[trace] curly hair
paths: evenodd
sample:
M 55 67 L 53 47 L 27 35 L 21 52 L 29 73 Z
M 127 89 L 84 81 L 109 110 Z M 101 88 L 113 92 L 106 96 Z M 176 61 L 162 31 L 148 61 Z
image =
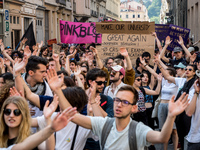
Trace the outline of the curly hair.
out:
M 9 135 L 9 128 L 5 122 L 4 118 L 4 114 L 3 112 L 7 105 L 11 104 L 11 103 L 16 105 L 21 112 L 22 117 L 21 122 L 19 126 L 19 133 L 16 138 L 15 144 L 20 143 L 25 140 L 29 135 L 30 137 L 31 131 L 31 118 L 27 101 L 22 97 L 18 96 L 15 96 L 7 98 L 3 104 L 0 115 L 0 146 L 1 148 L 6 147 L 8 147 L 7 143 Z

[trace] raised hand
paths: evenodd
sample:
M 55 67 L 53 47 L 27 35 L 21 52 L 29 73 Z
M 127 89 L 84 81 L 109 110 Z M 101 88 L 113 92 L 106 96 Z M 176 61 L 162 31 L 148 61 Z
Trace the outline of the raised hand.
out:
M 91 84 L 90 89 L 90 94 L 89 99 L 90 103 L 93 103 L 97 101 L 95 101 L 96 95 L 96 88 L 97 84 L 94 80 Z
M 172 41 L 171 39 L 170 41 L 170 36 L 167 36 L 165 42 L 166 45 L 169 45 Z
M 152 32 L 152 34 L 151 35 L 155 37 L 157 37 L 157 36 L 156 32 Z
M 22 38 L 24 39 L 20 42 L 24 45 L 25 45 L 25 44 L 28 39 L 26 38 Z
M 170 117 L 175 117 L 180 114 L 185 110 L 189 103 L 188 94 L 186 95 L 185 91 L 179 98 L 175 103 L 174 100 L 175 96 L 173 95 L 170 101 L 169 101 L 168 114 Z
M 192 64 L 195 60 L 197 56 L 197 54 L 195 52 L 194 54 L 190 56 L 190 62 L 192 62 Z
M 176 41 L 181 45 L 183 45 L 184 44 L 183 39 L 180 35 L 179 38 L 180 39 Z
M 41 41 L 41 42 L 38 46 L 38 47 L 40 50 L 43 45 L 43 41 Z
M 120 54 L 125 57 L 128 57 L 128 53 L 125 47 L 120 47 Z
M 79 76 L 81 72 L 81 67 L 79 65 L 76 70 L 75 72 L 74 70 L 74 75 L 77 76 Z
M 77 52 L 77 49 L 75 49 L 73 53 L 69 55 L 67 55 L 68 58 L 71 59 L 69 58 L 74 58 Z
M 65 127 L 74 117 L 75 114 L 77 113 L 76 108 L 74 108 L 68 107 L 68 108 L 64 110 L 60 115 L 58 112 L 58 114 L 53 120 L 51 124 L 51 128 L 55 131 L 58 131 Z
M 29 46 L 26 46 L 24 49 L 24 56 L 27 56 L 28 59 L 31 55 L 31 49 L 30 51 Z
M 200 92 L 200 90 L 199 79 L 197 79 L 194 84 L 195 92 Z
M 95 56 L 99 54 L 98 53 L 97 49 L 91 46 L 90 47 L 89 49 L 93 51 L 93 53 Z
M 47 71 L 47 76 L 46 77 L 49 85 L 52 90 L 55 91 L 57 89 L 61 88 L 62 84 L 63 85 L 64 80 L 64 76 L 65 75 L 61 74 L 60 78 L 58 77 L 56 72 L 55 69 L 50 69 L 48 70 Z
M 49 101 L 46 101 L 43 111 L 43 112 L 45 119 L 49 119 L 52 115 L 54 111 L 55 112 L 56 109 L 58 105 L 58 97 L 55 93 L 54 98 L 51 104 L 49 106 Z
M 162 82 L 162 76 L 160 75 L 158 75 L 157 78 L 159 82 Z
M 53 59 L 57 62 L 59 62 L 59 54 L 56 54 L 53 50 L 53 56 L 52 54 Z
M 146 65 L 145 59 L 140 56 L 140 62 L 144 65 Z
M 21 63 L 19 59 L 15 59 L 14 65 L 13 68 L 13 72 L 14 76 L 15 76 L 21 73 L 21 72 L 25 67 L 28 61 L 28 60 L 27 56 L 24 56 L 23 61 L 22 59 Z
M 14 87 L 12 88 L 10 88 L 10 96 L 22 96 L 22 93 L 21 92 L 17 92 L 19 91 Z

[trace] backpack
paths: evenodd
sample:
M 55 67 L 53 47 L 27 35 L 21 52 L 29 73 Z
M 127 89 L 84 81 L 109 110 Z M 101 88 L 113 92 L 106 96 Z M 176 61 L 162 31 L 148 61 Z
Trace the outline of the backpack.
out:
M 130 150 L 137 150 L 136 132 L 136 127 L 138 123 L 139 122 L 137 122 L 133 120 L 132 120 L 130 124 L 128 132 L 129 132 L 128 134 L 129 144 Z M 108 136 L 110 132 L 113 125 L 113 123 L 115 119 L 116 118 L 108 118 L 105 123 L 102 131 L 101 142 L 101 144 L 102 150 L 104 150 L 104 147 Z

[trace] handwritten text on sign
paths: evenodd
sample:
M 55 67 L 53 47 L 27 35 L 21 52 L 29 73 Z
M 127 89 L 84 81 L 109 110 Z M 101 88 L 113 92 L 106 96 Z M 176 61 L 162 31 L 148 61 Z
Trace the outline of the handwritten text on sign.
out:
M 153 22 L 135 22 L 131 23 L 96 23 L 96 27 L 97 33 L 105 33 L 122 34 L 150 34 L 155 31 L 155 23 Z
M 141 56 L 143 52 L 147 51 L 148 52 L 153 56 L 154 50 L 154 43 L 155 43 L 154 39 L 151 35 L 145 34 L 103 34 L 102 37 L 102 46 L 99 48 L 100 58 L 104 59 L 106 57 L 114 57 L 118 55 L 120 47 L 126 47 L 133 64 L 135 64 L 135 59 L 140 56 Z
M 178 44 L 177 40 L 179 40 L 179 36 L 181 36 L 183 39 L 185 45 L 186 45 L 188 37 L 189 37 L 190 29 L 184 28 L 174 25 L 169 25 L 169 29 L 168 34 L 170 37 L 172 41 L 170 45 L 169 45 L 167 49 L 172 50 L 175 48 L 173 47 L 182 47 Z
M 72 22 L 64 21 L 60 20 L 60 28 L 61 42 L 64 43 L 75 43 L 79 44 L 84 43 L 101 43 L 102 41 L 101 34 L 97 34 L 96 31 L 96 27 L 95 23 L 90 23 Z

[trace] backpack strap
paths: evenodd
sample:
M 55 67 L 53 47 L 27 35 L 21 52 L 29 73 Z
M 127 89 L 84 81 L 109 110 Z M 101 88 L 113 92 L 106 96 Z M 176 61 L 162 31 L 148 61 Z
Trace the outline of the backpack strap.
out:
M 129 133 L 128 131 L 129 140 L 129 144 L 130 150 L 137 150 L 137 146 L 136 133 L 136 127 L 138 123 L 139 122 L 137 122 L 133 120 L 132 120 L 129 127 Z
M 115 119 L 116 118 L 108 118 L 105 123 L 102 131 L 101 140 L 101 144 L 102 150 L 103 150 L 108 136 L 113 125 L 113 123 Z

